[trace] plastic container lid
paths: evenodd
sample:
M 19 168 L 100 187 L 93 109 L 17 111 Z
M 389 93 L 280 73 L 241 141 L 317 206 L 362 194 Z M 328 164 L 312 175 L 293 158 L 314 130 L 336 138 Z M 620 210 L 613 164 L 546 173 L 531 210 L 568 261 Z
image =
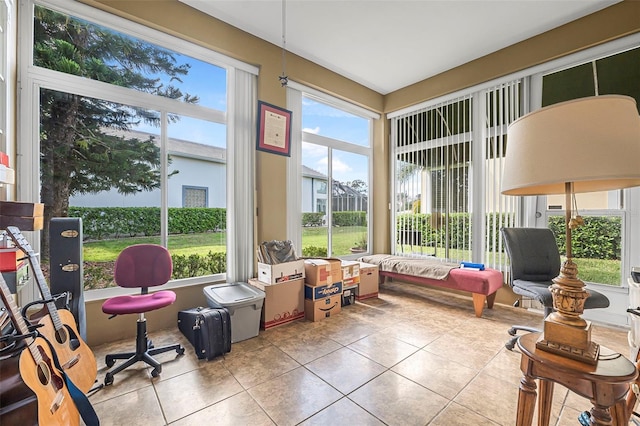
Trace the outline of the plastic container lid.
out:
M 209 286 L 203 289 L 205 296 L 210 297 L 224 307 L 231 307 L 248 304 L 265 298 L 265 293 L 243 282 L 237 282 L 233 283 L 227 283 Z

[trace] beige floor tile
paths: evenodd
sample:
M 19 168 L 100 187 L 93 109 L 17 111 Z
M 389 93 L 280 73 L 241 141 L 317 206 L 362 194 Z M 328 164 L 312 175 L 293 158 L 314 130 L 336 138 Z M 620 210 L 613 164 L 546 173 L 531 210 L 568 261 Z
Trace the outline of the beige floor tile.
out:
M 480 373 L 460 393 L 453 401 L 501 425 L 508 426 L 515 424 L 517 410 L 518 388 L 519 384 L 509 382 L 490 376 L 486 374 Z
M 343 398 L 301 423 L 300 426 L 313 426 L 342 425 L 373 426 L 384 425 L 382 422 L 347 398 Z
M 422 348 L 436 339 L 444 333 L 447 329 L 443 327 L 434 326 L 426 321 L 403 321 L 395 324 L 382 330 L 380 334 L 392 336 L 399 340 L 417 347 Z
M 426 351 L 420 350 L 394 366 L 391 370 L 449 399 L 453 399 L 478 373 L 478 371 L 455 362 Z
M 391 367 L 409 356 L 419 350 L 417 347 L 401 341 L 391 336 L 382 334 L 375 334 L 359 340 L 349 345 L 349 348 L 386 367 Z
M 460 339 L 453 333 L 446 333 L 424 347 L 424 350 L 477 370 L 481 370 L 503 347 L 502 342 L 498 341 L 488 341 L 476 342 L 479 336 L 475 339 Z
M 447 404 L 449 400 L 391 371 L 387 371 L 355 391 L 349 395 L 350 399 L 388 425 L 424 425 L 431 421 Z
M 199 369 L 159 382 L 154 385 L 168 422 L 171 422 L 186 416 L 224 399 L 243 391 L 243 389 L 230 372 L 223 367 L 221 363 L 207 365 Z
M 90 402 L 93 404 L 130 392 L 145 388 L 152 384 L 151 370 L 142 363 L 138 363 L 116 374 L 112 385 L 108 386 L 104 386 L 90 396 Z M 103 384 L 107 369 L 104 367 L 97 372 L 98 386 Z
M 247 392 L 242 392 L 196 412 L 175 422 L 171 423 L 172 426 L 198 426 L 210 424 L 214 424 L 217 426 L 270 426 L 275 424 L 273 422 Z
M 224 359 L 224 365 L 245 389 L 250 388 L 272 378 L 283 374 L 300 366 L 301 365 L 275 346 L 269 346 L 259 351 L 243 353 L 229 359 Z
M 519 351 L 506 351 L 507 329 L 513 324 L 542 326 L 542 313 L 498 304 L 476 319 L 470 297 L 442 292 L 438 289 L 396 282 L 381 286 L 380 298 L 368 299 L 344 308 L 341 314 L 316 322 L 300 320 L 259 333 L 257 337 L 233 344 L 231 352 L 211 361 L 198 361 L 192 347 L 175 327 L 149 334 L 156 346 L 177 342 L 185 346 L 186 354 L 180 358 L 169 352 L 155 356 L 164 365 L 161 376 L 154 379 L 145 363 L 138 363 L 115 376 L 114 384 L 91 394 L 90 400 L 104 425 L 167 425 L 167 420 L 180 426 L 205 424 L 234 425 L 344 424 L 435 425 L 513 425 L 515 421 L 518 389 L 521 376 Z M 550 424 L 577 425 L 578 413 L 591 407 L 590 402 L 556 384 Z M 594 324 L 592 336 L 595 341 L 628 357 L 627 330 Z M 102 384 L 105 375 L 104 354 L 132 351 L 134 338 L 92 348 L 99 367 L 98 380 Z
M 133 392 L 126 393 L 99 403 L 92 403 L 98 417 L 102 426 L 137 426 L 160 425 L 166 424 L 161 408 L 153 387 L 150 385 Z
M 342 397 L 340 393 L 305 368 L 301 367 L 248 389 L 249 393 L 276 424 L 281 425 L 295 425 L 335 402 Z
M 466 426 L 470 425 L 479 426 L 483 425 L 490 426 L 494 426 L 498 424 L 467 408 L 455 403 L 451 403 L 428 425 L 433 426 Z
M 313 330 L 278 342 L 278 348 L 284 352 L 300 364 L 305 364 L 343 347 L 343 346 L 325 335 L 318 333 Z
M 509 351 L 506 349 L 502 349 L 495 357 L 490 360 L 488 364 L 484 367 L 483 372 L 492 376 L 509 382 L 518 384 L 522 377 L 522 373 L 520 369 L 521 354 L 516 351 Z
M 386 371 L 385 367 L 355 352 L 348 348 L 341 348 L 304 366 L 322 379 L 344 394 L 348 394 L 372 379 Z

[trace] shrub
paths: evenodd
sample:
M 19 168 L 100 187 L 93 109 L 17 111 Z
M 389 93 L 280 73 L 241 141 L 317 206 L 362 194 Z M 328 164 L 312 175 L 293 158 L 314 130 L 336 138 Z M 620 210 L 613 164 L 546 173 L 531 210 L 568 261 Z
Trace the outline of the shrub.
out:
M 302 257 L 319 258 L 326 258 L 327 256 L 327 248 L 320 247 L 316 246 L 307 246 L 309 247 L 304 247 L 302 250 Z

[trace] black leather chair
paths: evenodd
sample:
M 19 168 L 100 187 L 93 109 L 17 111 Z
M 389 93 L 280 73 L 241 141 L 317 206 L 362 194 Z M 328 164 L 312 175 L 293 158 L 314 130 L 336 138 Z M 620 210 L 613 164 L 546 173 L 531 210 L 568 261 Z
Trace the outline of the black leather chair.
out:
M 531 298 L 543 304 L 545 317 L 553 311 L 553 304 L 551 292 L 549 286 L 553 284 L 552 279 L 559 275 L 561 264 L 560 256 L 555 237 L 549 228 L 500 228 L 505 244 L 505 248 L 510 260 L 510 275 L 509 284 L 515 294 Z M 609 299 L 601 293 L 588 289 L 590 295 L 585 302 L 585 309 L 600 308 L 605 308 L 609 306 Z M 507 349 L 512 350 L 518 338 L 517 331 L 535 332 L 540 330 L 531 327 L 514 325 L 508 332 L 513 336 L 505 345 Z

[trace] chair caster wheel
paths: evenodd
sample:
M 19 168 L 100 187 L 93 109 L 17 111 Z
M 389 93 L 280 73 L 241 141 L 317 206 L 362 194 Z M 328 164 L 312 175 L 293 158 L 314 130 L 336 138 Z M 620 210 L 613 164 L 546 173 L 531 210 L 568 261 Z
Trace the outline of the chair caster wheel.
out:
M 508 330 L 508 334 L 512 336 L 515 336 L 517 334 L 517 330 L 515 328 L 511 328 Z
M 115 360 L 112 358 L 108 356 L 107 356 L 105 360 L 105 362 L 108 368 L 112 368 L 115 363 Z
M 114 380 L 114 376 L 110 373 L 106 373 L 104 381 L 104 385 L 107 386 L 112 385 Z
M 185 351 L 185 348 L 183 347 L 179 347 L 176 351 L 178 355 L 184 355 Z
M 157 378 L 159 376 L 161 372 L 161 368 L 159 366 L 158 368 L 154 368 L 151 373 L 151 374 L 153 378 Z

